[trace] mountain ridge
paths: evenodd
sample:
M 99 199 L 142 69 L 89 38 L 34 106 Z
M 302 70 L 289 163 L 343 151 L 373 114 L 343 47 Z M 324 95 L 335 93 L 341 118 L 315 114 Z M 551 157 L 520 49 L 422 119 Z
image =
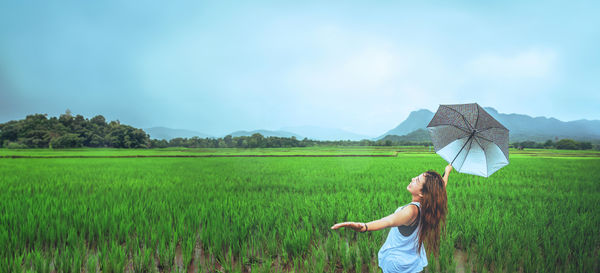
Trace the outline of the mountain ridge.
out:
M 514 113 L 509 114 L 499 113 L 495 108 L 489 107 L 483 107 L 488 113 L 506 127 L 510 132 L 510 142 L 532 140 L 530 141 L 542 142 L 549 139 L 554 141 L 558 139 L 569 138 L 581 141 L 600 140 L 600 120 L 593 120 L 581 119 L 573 121 L 564 122 L 552 117 L 543 117 L 545 116 L 532 117 L 527 115 Z M 394 135 L 403 136 L 420 129 L 426 129 L 426 126 L 433 117 L 434 113 L 426 109 L 421 109 L 410 113 L 408 117 L 396 127 L 379 136 L 376 140 L 382 139 L 389 135 Z
M 264 136 L 265 137 L 280 137 L 291 138 L 292 136 L 298 138 L 296 139 L 300 139 L 303 138 L 299 135 L 294 133 L 281 130 L 268 130 L 260 129 L 258 130 L 247 131 L 243 130 L 235 131 L 229 134 L 227 134 L 233 137 L 246 136 L 250 136 L 254 134 L 258 133 Z
M 498 112 L 494 107 L 483 107 L 487 112 L 510 130 L 510 142 L 521 141 L 530 141 L 543 142 L 550 139 L 554 141 L 559 139 L 568 138 L 580 141 L 600 141 L 600 120 L 579 119 L 572 121 L 562 121 L 552 117 L 539 116 L 533 117 L 523 114 L 513 113 L 507 114 Z M 329 140 L 347 140 L 358 141 L 363 139 L 380 140 L 389 135 L 406 136 L 420 129 L 426 129 L 427 125 L 434 115 L 432 111 L 425 109 L 420 109 L 411 112 L 407 118 L 394 128 L 375 138 L 335 128 L 326 128 L 314 126 L 283 127 L 279 130 L 266 130 L 262 129 L 249 131 L 238 130 L 230 133 L 233 137 L 240 136 L 249 136 L 255 133 L 259 133 L 266 137 L 270 136 L 283 137 L 294 137 L 298 139 Z M 177 137 L 189 137 L 197 136 L 203 138 L 214 138 L 214 136 L 184 129 L 172 129 L 164 127 L 154 127 L 144 130 L 150 134 L 151 138 L 170 139 Z M 160 130 L 151 130 L 158 128 L 164 130 L 162 135 Z M 158 136 L 166 136 L 162 138 Z M 408 139 L 412 139 L 411 135 Z
M 214 138 L 213 136 L 195 131 L 191 130 L 183 129 L 175 129 L 159 126 L 148 128 L 142 129 L 148 134 L 149 134 L 151 139 L 163 139 L 170 140 L 174 138 L 190 138 L 196 136 L 202 138 Z
M 282 130 L 296 133 L 309 139 L 322 141 L 329 140 L 351 140 L 356 141 L 366 139 L 370 139 L 371 137 L 364 135 L 351 132 L 342 129 L 334 128 L 328 128 L 316 126 L 297 126 L 293 127 L 284 127 L 280 129 Z

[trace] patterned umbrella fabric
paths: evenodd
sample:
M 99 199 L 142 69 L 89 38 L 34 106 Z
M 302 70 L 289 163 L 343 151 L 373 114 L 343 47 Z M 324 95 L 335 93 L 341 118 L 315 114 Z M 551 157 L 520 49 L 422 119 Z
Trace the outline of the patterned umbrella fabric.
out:
M 458 172 L 487 177 L 509 163 L 508 152 L 509 130 L 502 125 L 477 104 L 440 105 L 437 111 L 427 127 L 429 131 L 436 152 L 453 166 Z

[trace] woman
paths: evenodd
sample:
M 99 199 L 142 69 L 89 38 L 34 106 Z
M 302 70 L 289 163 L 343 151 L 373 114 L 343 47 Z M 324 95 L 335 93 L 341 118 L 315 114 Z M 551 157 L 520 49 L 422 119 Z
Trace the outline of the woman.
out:
M 421 272 L 428 263 L 426 254 L 423 248 L 424 243 L 428 251 L 438 255 L 440 242 L 440 234 L 445 225 L 447 206 L 446 184 L 453 166 L 449 165 L 445 169 L 445 173 L 443 177 L 434 171 L 428 171 L 413 178 L 407 188 L 412 196 L 412 202 L 399 208 L 392 214 L 384 218 L 366 223 L 354 222 L 347 222 L 335 224 L 331 229 L 337 229 L 345 227 L 361 232 L 380 230 L 385 228 L 392 227 L 384 244 L 378 253 L 379 265 L 384 273 L 401 272 Z

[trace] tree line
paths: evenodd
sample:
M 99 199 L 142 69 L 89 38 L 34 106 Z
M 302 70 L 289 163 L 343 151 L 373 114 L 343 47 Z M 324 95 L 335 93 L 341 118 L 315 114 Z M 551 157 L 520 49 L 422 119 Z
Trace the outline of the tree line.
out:
M 88 119 L 80 115 L 74 115 L 68 110 L 58 117 L 50 117 L 46 114 L 37 114 L 29 115 L 24 119 L 0 124 L 0 148 L 68 148 L 91 147 L 126 148 L 159 148 L 176 147 L 199 148 L 270 148 L 293 147 L 326 146 L 369 146 L 432 145 L 428 142 L 395 141 L 387 139 L 375 141 L 370 140 L 352 141 L 348 140 L 328 141 L 318 141 L 305 138 L 301 140 L 295 138 L 277 137 L 272 136 L 266 137 L 257 133 L 250 136 L 242 136 L 234 137 L 230 135 L 220 138 L 176 138 L 169 140 L 150 139 L 149 135 L 144 130 L 120 123 L 118 120 L 108 122 L 101 114 Z
M 150 137 L 143 130 L 135 128 L 131 126 L 122 124 L 118 121 L 111 121 L 107 123 L 105 119 L 102 115 L 98 115 L 88 120 L 81 115 L 73 116 L 68 109 L 65 114 L 55 117 L 48 118 L 46 114 L 38 114 L 28 115 L 25 119 L 16 121 L 10 121 L 0 125 L 0 147 L 7 148 L 66 148 L 89 147 L 134 148 L 150 148 Z
M 258 133 L 248 136 L 233 137 L 229 135 L 221 138 L 176 138 L 169 140 L 150 139 L 150 137 L 144 130 L 121 124 L 118 120 L 107 122 L 101 114 L 89 119 L 85 118 L 81 115 L 74 115 L 68 110 L 58 117 L 52 117 L 48 118 L 46 114 L 38 114 L 28 115 L 24 120 L 12 121 L 0 124 L 0 148 L 68 148 L 91 147 L 128 148 L 160 148 L 175 147 L 198 148 L 272 148 L 326 146 L 432 146 L 431 141 L 410 141 L 405 138 L 389 136 L 377 141 L 364 139 L 359 141 L 344 140 L 332 141 L 319 141 L 305 138 L 301 140 L 295 138 L 277 137 L 272 136 L 266 137 Z M 593 145 L 589 142 L 579 142 L 569 139 L 562 139 L 556 142 L 549 140 L 544 143 L 538 143 L 531 141 L 517 142 L 510 144 L 514 148 L 548 148 L 578 150 L 592 149 Z
M 555 142 L 551 140 L 546 140 L 548 141 L 542 143 L 540 142 L 529 141 L 517 142 L 512 143 L 512 148 L 522 149 L 527 148 L 548 149 L 554 149 L 577 150 L 586 150 L 593 149 L 593 145 L 591 142 L 587 142 L 583 141 L 581 142 L 570 139 L 562 139 Z
M 175 138 L 168 141 L 163 139 L 162 140 L 154 139 L 150 140 L 151 148 L 183 147 L 190 148 L 275 148 L 298 147 L 329 146 L 405 146 L 422 145 L 427 146 L 432 143 L 408 142 L 396 142 L 388 140 L 381 140 L 377 141 L 367 140 L 353 141 L 349 140 L 325 141 L 312 140 L 307 138 L 300 140 L 293 136 L 291 138 L 270 136 L 266 137 L 258 133 L 248 136 L 242 136 L 232 137 L 230 134 L 222 138 L 201 138 L 197 137 L 187 138 Z

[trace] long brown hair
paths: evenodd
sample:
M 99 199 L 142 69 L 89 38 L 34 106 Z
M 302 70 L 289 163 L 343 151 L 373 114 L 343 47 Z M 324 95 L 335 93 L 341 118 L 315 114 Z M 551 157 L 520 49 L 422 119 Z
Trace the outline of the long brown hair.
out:
M 418 246 L 417 250 L 419 254 L 424 241 L 427 251 L 434 253 L 435 257 L 437 257 L 439 252 L 441 232 L 445 232 L 447 208 L 447 195 L 445 185 L 443 179 L 437 172 L 430 170 L 425 173 L 426 179 L 422 189 L 421 208 L 421 220 L 418 233 Z

